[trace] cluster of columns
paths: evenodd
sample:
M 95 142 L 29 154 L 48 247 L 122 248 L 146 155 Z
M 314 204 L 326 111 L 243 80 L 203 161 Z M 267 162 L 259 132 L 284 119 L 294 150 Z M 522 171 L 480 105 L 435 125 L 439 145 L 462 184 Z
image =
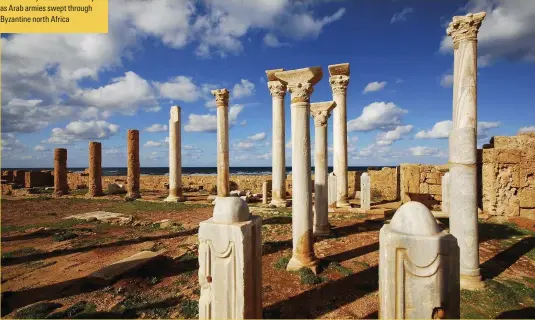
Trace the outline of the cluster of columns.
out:
M 483 12 L 464 16 L 455 16 L 447 29 L 447 34 L 453 38 L 454 58 L 453 114 L 453 128 L 449 138 L 449 161 L 450 183 L 449 196 L 454 200 L 449 203 L 450 231 L 457 239 L 460 250 L 460 277 L 461 287 L 467 289 L 477 289 L 483 287 L 479 265 L 478 238 L 477 173 L 476 169 L 477 135 L 477 36 L 479 29 L 486 14 Z

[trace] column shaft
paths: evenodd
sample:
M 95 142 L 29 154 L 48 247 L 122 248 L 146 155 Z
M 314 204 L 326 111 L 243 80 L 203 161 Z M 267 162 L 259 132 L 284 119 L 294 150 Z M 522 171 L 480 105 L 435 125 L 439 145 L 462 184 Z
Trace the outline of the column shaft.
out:
M 170 202 L 174 202 L 183 201 L 182 180 L 181 155 L 181 109 L 177 106 L 173 106 L 170 111 L 169 130 L 169 194 L 165 201 Z
M 333 98 L 337 106 L 334 110 L 334 123 L 333 142 L 334 164 L 334 171 L 337 178 L 337 206 L 341 207 L 345 207 L 349 206 L 348 199 L 348 179 L 347 156 L 347 126 L 346 103 L 346 94 L 345 93 L 340 93 L 334 94 Z
M 103 195 L 102 186 L 102 147 L 101 143 L 97 142 L 89 142 L 89 188 L 88 195 L 91 197 L 99 196 Z
M 272 133 L 273 137 L 272 146 L 272 199 L 271 204 L 278 206 L 286 206 L 286 192 L 285 183 L 286 179 L 285 156 L 285 115 L 284 96 L 282 97 L 275 96 L 272 98 L 273 112 Z
M 229 93 L 228 89 L 217 89 L 210 92 L 215 96 L 217 109 L 217 197 L 226 197 L 230 195 L 229 175 L 230 177 L 229 168 L 229 134 L 228 115 Z
M 54 194 L 57 196 L 65 195 L 68 194 L 67 168 L 67 149 L 61 148 L 56 148 L 54 151 Z
M 140 191 L 140 171 L 139 148 L 139 130 L 128 130 L 127 137 L 127 194 L 126 196 L 131 199 L 141 198 Z
M 324 235 L 329 233 L 328 210 L 328 179 L 327 181 L 328 174 L 327 141 L 327 124 L 323 125 L 315 126 L 315 200 L 314 204 L 315 208 L 314 223 L 314 234 L 319 235 Z

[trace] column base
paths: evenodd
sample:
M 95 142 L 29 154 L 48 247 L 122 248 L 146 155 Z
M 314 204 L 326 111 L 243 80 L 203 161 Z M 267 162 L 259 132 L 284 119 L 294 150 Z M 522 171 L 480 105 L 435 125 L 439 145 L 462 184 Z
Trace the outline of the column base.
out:
M 131 193 L 133 194 L 128 194 L 125 196 L 125 200 L 128 201 L 133 201 L 133 200 L 141 198 L 141 197 L 140 193 Z
M 314 230 L 313 232 L 314 236 L 329 236 L 330 234 L 330 225 L 328 224 L 321 226 L 314 226 Z
M 292 257 L 289 262 L 287 266 L 287 271 L 297 271 L 304 267 L 310 269 L 314 274 L 318 274 L 319 270 L 319 261 L 320 260 L 315 257 L 311 257 L 313 258 L 307 263 L 301 261 L 297 258 L 296 257 Z
M 270 206 L 274 206 L 278 208 L 288 207 L 287 206 L 288 204 L 286 200 L 276 199 L 272 199 L 270 203 L 269 204 Z
M 183 202 L 185 201 L 185 197 L 183 196 L 168 196 L 165 200 L 164 198 L 164 202 Z
M 351 206 L 347 199 L 343 199 L 345 200 L 337 200 L 336 205 L 336 207 L 346 208 L 350 208 Z
M 486 286 L 484 280 L 483 282 L 480 275 L 474 276 L 461 274 L 460 277 L 460 285 L 461 289 L 472 290 L 477 290 L 482 289 Z

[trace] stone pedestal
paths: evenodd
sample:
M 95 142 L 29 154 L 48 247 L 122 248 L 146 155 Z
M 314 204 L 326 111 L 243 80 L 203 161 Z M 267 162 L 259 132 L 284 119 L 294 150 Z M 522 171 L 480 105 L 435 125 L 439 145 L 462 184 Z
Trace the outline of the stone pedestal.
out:
M 262 263 L 261 218 L 257 216 L 251 216 L 247 204 L 238 197 L 218 197 L 215 205 L 213 217 L 200 223 L 199 230 L 199 281 L 201 288 L 199 304 L 199 319 L 258 319 L 262 317 Z
M 220 197 L 228 197 L 230 192 L 229 177 L 230 176 L 229 169 L 229 128 L 228 121 L 229 99 L 229 91 L 226 89 L 211 90 L 216 100 L 217 112 L 217 195 Z
M 310 145 L 310 96 L 313 91 L 313 86 L 323 77 L 321 66 L 280 72 L 274 75 L 287 86 L 291 94 L 292 158 L 292 227 L 293 249 L 292 256 L 287 267 L 291 272 L 304 267 L 310 268 L 313 272 L 317 272 L 318 260 L 314 254 L 313 241 L 312 191 Z
M 263 182 L 262 189 L 262 203 L 267 205 L 268 201 L 269 192 L 272 187 L 272 181 L 270 180 Z
M 388 225 L 384 225 L 380 230 L 379 287 L 380 308 L 379 313 L 379 319 L 443 319 L 460 318 L 459 252 L 456 238 L 440 229 L 431 213 L 423 204 L 416 202 L 408 202 L 399 208 Z
M 127 193 L 126 197 L 133 199 L 141 198 L 140 191 L 140 171 L 139 148 L 139 130 L 128 130 L 127 137 L 127 189 Z
M 442 176 L 441 181 L 442 193 L 442 197 L 441 208 L 442 212 L 447 213 L 450 211 L 450 189 L 449 191 L 450 185 L 450 173 L 448 172 Z
M 184 201 L 182 186 L 181 150 L 181 110 L 179 106 L 174 106 L 170 109 L 169 132 L 169 196 L 163 201 L 170 202 L 177 202 Z
M 367 172 L 366 172 L 361 175 L 361 191 L 360 195 L 361 205 L 361 209 L 368 210 L 372 209 L 371 208 L 371 181 L 370 177 Z
M 327 125 L 332 109 L 337 105 L 334 101 L 311 103 L 311 113 L 314 119 L 315 129 L 315 184 L 314 188 L 315 192 L 314 213 L 314 225 L 313 229 L 314 235 L 323 236 L 328 235 L 330 231 L 328 219 L 328 167 L 327 144 Z
M 286 196 L 286 191 L 285 182 L 286 178 L 285 155 L 285 94 L 288 87 L 276 78 L 275 73 L 285 70 L 283 69 L 275 69 L 273 70 L 267 70 L 268 86 L 272 99 L 272 185 L 272 196 L 271 205 L 278 207 L 287 207 Z
M 67 149 L 61 148 L 56 148 L 54 151 L 54 195 L 59 196 L 68 194 L 69 186 L 68 188 L 67 173 Z
M 333 99 L 336 103 L 336 107 L 333 112 L 333 170 L 337 178 L 337 207 L 350 207 L 348 200 L 348 182 L 347 127 L 346 101 L 350 70 L 349 63 L 330 65 L 328 67 L 330 75 L 329 81 L 333 92 Z
M 454 55 L 453 115 L 453 128 L 449 139 L 450 197 L 454 200 L 450 202 L 450 231 L 457 238 L 460 249 L 460 261 L 461 287 L 465 289 L 478 289 L 484 287 L 481 277 L 479 266 L 478 237 L 477 176 L 476 164 L 477 138 L 477 34 L 486 13 L 480 13 L 463 16 L 455 16 L 447 29 L 447 34 L 453 37 Z
M 102 147 L 101 143 L 97 142 L 89 142 L 89 187 L 88 196 L 92 197 L 101 196 L 103 195 L 102 184 Z
M 333 171 L 328 176 L 328 207 L 331 208 L 336 208 L 337 190 L 337 178 Z

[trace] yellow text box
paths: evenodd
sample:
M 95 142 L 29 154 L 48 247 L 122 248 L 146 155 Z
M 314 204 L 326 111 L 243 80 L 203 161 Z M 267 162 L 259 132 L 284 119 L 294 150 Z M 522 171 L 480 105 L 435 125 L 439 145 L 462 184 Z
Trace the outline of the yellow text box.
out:
M 0 0 L 0 33 L 108 33 L 108 0 Z

